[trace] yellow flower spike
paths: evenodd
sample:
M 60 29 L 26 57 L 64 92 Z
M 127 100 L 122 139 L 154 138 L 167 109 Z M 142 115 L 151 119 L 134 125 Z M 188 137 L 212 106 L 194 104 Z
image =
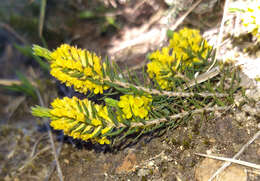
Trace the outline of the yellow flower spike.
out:
M 59 130 L 63 130 L 64 134 L 72 137 L 76 139 L 81 139 L 87 141 L 89 140 L 93 142 L 97 142 L 101 144 L 106 144 L 111 142 L 102 135 L 103 135 L 109 131 L 114 128 L 114 123 L 109 117 L 107 108 L 105 106 L 94 104 L 90 101 L 86 99 L 80 100 L 76 97 L 69 98 L 65 97 L 62 99 L 56 99 L 51 103 L 52 109 L 49 110 L 50 116 L 52 120 L 50 124 L 54 129 Z M 96 109 L 95 118 L 94 117 L 94 113 L 92 109 L 92 105 Z
M 75 90 L 81 93 L 87 93 L 88 91 L 92 91 L 96 94 L 103 93 L 103 91 L 109 88 L 108 86 L 97 84 L 96 81 L 103 82 L 103 78 L 104 76 L 102 72 L 102 66 L 105 64 L 101 64 L 101 58 L 94 53 L 92 53 L 86 50 L 79 49 L 75 47 L 67 45 L 68 44 L 63 44 L 50 54 L 52 59 L 50 67 L 52 68 L 50 74 L 68 86 L 74 86 Z M 91 78 L 93 81 L 92 83 Z
M 149 58 L 151 60 L 147 65 L 147 72 L 150 78 L 154 79 L 159 85 L 162 89 L 167 90 L 172 90 L 173 84 L 169 79 L 177 74 L 177 70 L 183 72 L 186 67 L 190 67 L 194 65 L 194 63 L 202 63 L 206 58 L 209 52 L 211 51 L 212 47 L 208 45 L 206 41 L 202 43 L 203 39 L 200 34 L 199 30 L 196 30 L 187 28 L 183 28 L 178 32 L 174 32 L 172 37 L 169 42 L 168 46 L 162 48 L 161 51 L 157 50 L 150 55 Z M 200 56 L 197 55 L 200 54 Z

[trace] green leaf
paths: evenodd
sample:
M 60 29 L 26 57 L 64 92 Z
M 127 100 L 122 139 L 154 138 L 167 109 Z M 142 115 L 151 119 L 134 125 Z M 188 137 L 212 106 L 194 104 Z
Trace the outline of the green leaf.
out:
M 119 101 L 111 98 L 105 98 L 105 102 L 108 106 L 115 107 L 116 107 Z
M 228 8 L 229 12 L 233 13 L 236 12 L 243 12 L 241 13 L 247 12 L 243 9 L 239 8 Z
M 75 132 L 79 132 L 82 133 L 86 127 L 86 126 L 87 125 L 83 124 L 82 128 L 76 130 Z
M 169 39 L 173 37 L 174 31 L 173 31 L 169 29 L 167 31 L 167 36 Z
M 33 55 L 31 46 L 21 46 L 15 43 L 12 45 L 21 53 L 25 56 L 28 57 L 32 57 L 32 55 Z
M 78 128 L 82 123 L 78 123 L 71 128 L 69 130 L 70 133 L 74 130 Z
M 113 111 L 111 107 L 109 106 L 107 106 L 108 111 L 108 115 L 115 125 L 118 126 L 119 124 L 117 119 L 116 116 L 115 116 Z
M 70 76 L 78 78 L 80 78 L 84 76 L 84 74 L 85 73 L 76 71 L 72 73 L 71 72 Z
M 38 106 L 38 105 L 34 107 L 31 107 L 31 113 L 33 116 L 42 117 L 49 118 L 53 116 L 50 114 L 51 109 L 44 107 Z
M 101 137 L 105 137 L 112 133 L 114 129 L 112 126 L 105 134 L 100 135 Z M 105 126 L 103 129 L 106 128 Z
M 138 131 L 136 130 L 139 128 L 132 128 L 128 130 L 119 140 L 121 140 L 130 135 Z
M 91 106 L 92 112 L 91 110 L 93 118 L 96 118 L 97 116 L 97 111 L 93 102 L 91 102 Z
M 131 92 L 129 88 L 124 88 L 116 86 L 114 88 L 120 92 L 125 94 L 129 94 L 127 93 Z
M 33 45 L 33 53 L 34 55 L 42 57 L 49 61 L 50 61 L 52 60 L 51 53 L 48 49 L 41 47 L 37 45 Z
M 122 127 L 117 130 L 107 134 L 107 133 L 103 136 L 109 136 L 110 137 L 118 135 L 122 133 L 126 128 L 127 127 Z
M 86 124 L 91 125 L 92 125 L 92 123 L 90 119 L 88 118 L 90 117 L 86 117 L 85 122 Z
M 50 68 L 49 64 L 45 62 L 39 57 L 38 56 L 32 55 L 34 59 L 40 66 L 44 71 L 49 73 L 50 72 Z
M 101 130 L 101 126 L 98 127 L 93 131 L 96 132 L 91 138 L 94 138 L 99 136 L 101 132 L 102 128 Z
M 77 99 L 76 103 L 77 103 L 78 110 L 82 113 L 83 113 L 83 110 L 81 106 L 79 101 Z
M 93 132 L 94 128 L 92 126 L 89 130 L 82 133 L 83 135 L 86 134 L 91 134 Z
M 18 77 L 21 82 L 21 85 L 17 85 L 3 86 L 2 87 L 8 90 L 9 90 L 22 93 L 33 98 L 33 99 L 37 99 L 36 90 L 35 88 L 23 74 L 19 72 L 16 72 L 16 73 Z
M 87 117 L 89 117 L 89 112 L 84 102 L 82 100 L 82 104 L 85 114 L 86 112 Z

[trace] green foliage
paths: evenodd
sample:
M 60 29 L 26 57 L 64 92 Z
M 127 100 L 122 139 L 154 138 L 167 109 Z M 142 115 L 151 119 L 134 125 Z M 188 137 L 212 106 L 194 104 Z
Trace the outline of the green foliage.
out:
M 183 29 L 178 33 L 173 33 L 172 37 L 176 42 L 170 41 L 169 47 L 154 52 L 149 56 L 150 60 L 147 67 L 144 67 L 141 76 L 134 71 L 128 70 L 126 75 L 117 64 L 111 62 L 107 59 L 102 63 L 100 58 L 96 54 L 67 45 L 63 45 L 52 52 L 38 46 L 34 46 L 34 51 L 36 55 L 44 57 L 49 60 L 52 75 L 68 86 L 73 86 L 77 91 L 87 95 L 88 98 L 81 100 L 75 97 L 59 99 L 54 100 L 50 109 L 36 107 L 31 110 L 33 114 L 40 117 L 49 117 L 51 121 L 50 125 L 55 129 L 63 130 L 64 134 L 87 141 L 88 140 L 102 144 L 109 144 L 112 140 L 119 141 L 126 138 L 130 135 L 136 135 L 136 140 L 145 133 L 164 128 L 174 128 L 183 122 L 188 121 L 195 114 L 218 110 L 227 110 L 233 103 L 233 98 L 234 94 L 239 88 L 239 79 L 237 70 L 228 65 L 219 64 L 209 72 L 205 72 L 209 67 L 208 59 L 212 58 L 212 48 L 201 38 L 196 30 Z M 100 94 L 104 95 L 99 99 L 100 105 L 87 99 L 96 100 L 95 94 Z M 174 44 L 178 41 L 180 42 L 183 40 L 182 44 Z M 172 52 L 168 51 L 173 48 Z
M 21 46 L 17 44 L 14 44 L 14 47 L 21 53 L 25 56 L 28 57 L 33 58 L 33 60 L 35 60 L 40 66 L 44 71 L 49 73 L 50 69 L 49 64 L 42 60 L 39 56 L 40 55 L 48 60 L 49 57 L 48 57 L 46 53 L 43 55 L 38 51 L 42 50 L 39 48 L 37 53 L 36 51 L 34 55 L 32 48 L 30 47 L 32 46 Z M 45 52 L 49 52 L 47 51 L 45 50 Z
M 37 99 L 36 90 L 35 88 L 26 77 L 26 76 L 19 72 L 16 72 L 16 74 L 18 77 L 18 78 L 21 82 L 21 84 L 19 85 L 13 84 L 15 85 L 5 86 L 1 86 L 5 89 L 16 92 L 25 94 L 25 95 L 34 98 L 32 99 Z

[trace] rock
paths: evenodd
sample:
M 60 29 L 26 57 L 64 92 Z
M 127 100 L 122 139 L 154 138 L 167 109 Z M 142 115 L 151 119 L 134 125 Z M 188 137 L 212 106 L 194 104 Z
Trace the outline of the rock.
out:
M 140 177 L 144 177 L 149 175 L 150 173 L 151 172 L 147 169 L 143 169 L 143 168 L 139 170 L 138 173 L 139 178 Z
M 130 150 L 128 154 L 125 158 L 123 162 L 120 166 L 116 168 L 116 172 L 117 174 L 129 172 L 134 171 L 135 167 L 135 166 L 137 163 L 136 157 L 135 153 L 134 153 L 131 151 Z
M 209 178 L 221 167 L 224 162 L 220 161 L 212 160 L 214 159 L 205 158 L 203 161 L 196 166 L 195 175 L 195 180 L 198 181 L 208 181 Z M 247 175 L 243 167 L 237 165 L 231 164 L 230 166 L 226 168 L 223 172 L 218 175 L 218 181 L 228 181 L 232 180 L 237 181 L 246 181 L 247 179 Z M 215 181 L 216 181 L 216 179 L 212 180 Z

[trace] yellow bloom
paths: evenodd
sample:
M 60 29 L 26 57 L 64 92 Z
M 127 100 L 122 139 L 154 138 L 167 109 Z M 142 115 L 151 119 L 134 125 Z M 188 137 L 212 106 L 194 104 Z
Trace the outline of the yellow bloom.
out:
M 110 142 L 106 137 L 102 137 L 101 139 L 96 140 L 98 143 L 103 144 L 110 144 Z
M 92 123 L 94 126 L 98 126 L 102 124 L 102 122 L 101 121 L 97 119 L 93 119 L 92 122 Z
M 173 33 L 173 37 L 169 40 L 169 46 L 163 47 L 160 52 L 159 50 L 152 53 L 149 57 L 150 61 L 147 65 L 147 70 L 149 77 L 157 81 L 157 82 L 162 89 L 169 90 L 173 89 L 173 83 L 168 79 L 176 75 L 176 71 L 184 71 L 186 67 L 190 67 L 194 65 L 194 63 L 201 63 L 205 59 L 212 48 L 205 40 L 204 43 L 199 31 L 200 30 L 196 30 L 187 28 L 183 28 L 178 32 Z
M 111 127 L 107 127 L 103 129 L 102 129 L 101 133 L 104 134 L 111 130 L 113 128 Z
M 102 66 L 101 62 L 101 58 L 94 53 L 90 53 L 89 51 L 80 49 L 70 46 L 66 44 L 63 44 L 50 54 L 52 59 L 50 67 L 51 67 L 51 75 L 52 75 L 63 83 L 64 83 L 68 86 L 74 86 L 75 90 L 81 93 L 85 93 L 90 90 L 96 94 L 100 93 L 102 94 L 104 89 L 105 90 L 110 87 L 106 86 L 97 84 L 91 81 L 93 78 L 93 80 L 102 82 L 103 80 Z
M 113 128 L 114 124 L 110 118 L 109 119 L 107 107 L 100 105 L 94 104 L 90 101 L 86 99 L 80 101 L 77 97 L 69 98 L 66 97 L 62 99 L 55 99 L 51 104 L 52 108 L 49 113 L 54 117 L 50 124 L 54 129 L 59 130 L 63 130 L 64 134 L 71 136 L 76 139 L 81 139 L 86 141 L 89 140 L 102 144 L 107 143 L 105 144 L 111 143 L 106 137 L 102 136 Z M 102 120 L 106 122 L 105 127 L 102 122 Z M 93 109 L 96 109 L 95 114 Z
M 127 119 L 131 119 L 133 117 L 133 113 L 136 116 L 138 116 L 143 119 L 149 118 L 148 117 L 148 110 L 150 110 L 150 104 L 152 100 L 150 95 L 149 97 L 141 96 L 125 95 L 120 97 L 120 102 L 119 100 L 118 105 L 122 110 L 124 114 L 122 116 Z

